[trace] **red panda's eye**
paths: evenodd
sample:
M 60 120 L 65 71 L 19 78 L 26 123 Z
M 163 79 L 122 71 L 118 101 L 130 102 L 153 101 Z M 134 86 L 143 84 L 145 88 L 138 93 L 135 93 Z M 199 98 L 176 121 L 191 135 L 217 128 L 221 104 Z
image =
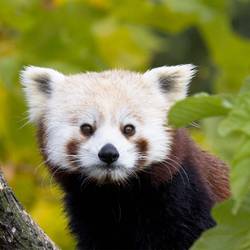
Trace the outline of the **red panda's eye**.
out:
M 80 127 L 80 129 L 83 135 L 85 136 L 89 136 L 93 134 L 94 132 L 94 128 L 89 124 L 82 124 Z
M 135 127 L 131 124 L 127 124 L 129 125 L 124 126 L 123 131 L 123 133 L 127 136 L 133 136 L 135 133 Z

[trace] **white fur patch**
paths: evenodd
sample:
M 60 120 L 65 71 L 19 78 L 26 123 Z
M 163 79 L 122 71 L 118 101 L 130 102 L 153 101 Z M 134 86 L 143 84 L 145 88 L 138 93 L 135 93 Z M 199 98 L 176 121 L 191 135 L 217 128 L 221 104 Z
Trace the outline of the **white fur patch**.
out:
M 35 122 L 37 122 L 45 110 L 47 97 L 39 88 L 37 80 L 38 77 L 42 77 L 44 76 L 49 77 L 51 84 L 52 85 L 56 84 L 60 84 L 64 79 L 64 75 L 60 73 L 59 72 L 49 68 L 45 68 L 30 66 L 24 68 L 21 72 L 20 76 L 20 80 L 23 86 L 24 86 L 24 90 L 28 104 L 29 108 L 29 115 L 30 121 Z
M 170 84 L 172 84 L 173 85 L 171 91 L 168 91 L 166 94 L 167 99 L 170 105 L 171 105 L 177 101 L 186 97 L 188 90 L 188 86 L 195 73 L 196 73 L 195 66 L 191 64 L 185 64 L 187 65 L 167 66 L 160 67 L 147 71 L 144 75 L 144 79 L 149 82 L 154 83 L 159 86 L 159 80 L 164 78 L 168 79 L 169 77 Z

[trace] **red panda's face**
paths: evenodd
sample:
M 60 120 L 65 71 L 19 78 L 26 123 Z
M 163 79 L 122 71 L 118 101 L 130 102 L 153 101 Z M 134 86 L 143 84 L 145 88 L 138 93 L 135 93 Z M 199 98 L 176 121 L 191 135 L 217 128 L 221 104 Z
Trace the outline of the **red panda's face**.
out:
M 170 67 L 164 67 L 152 70 L 143 74 L 139 74 L 126 71 L 108 71 L 100 73 L 88 73 L 70 76 L 66 76 L 54 70 L 34 67 L 27 68 L 22 74 L 22 81 L 24 85 L 30 110 L 30 119 L 35 122 L 42 123 L 45 138 L 43 151 L 49 163 L 63 171 L 76 171 L 100 182 L 108 180 L 120 182 L 148 167 L 153 163 L 162 161 L 167 158 L 172 140 L 166 129 L 167 113 L 170 106 L 177 100 L 185 97 L 186 86 L 192 75 L 192 66 L 188 65 Z

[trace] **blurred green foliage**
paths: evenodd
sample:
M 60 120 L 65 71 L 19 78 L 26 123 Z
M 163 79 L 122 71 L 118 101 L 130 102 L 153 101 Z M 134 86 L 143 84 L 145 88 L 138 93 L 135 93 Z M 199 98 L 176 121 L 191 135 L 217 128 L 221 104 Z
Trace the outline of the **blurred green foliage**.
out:
M 250 97 L 247 79 L 250 75 L 250 0 L 188 0 L 184 1 L 172 0 L 119 0 L 0 0 L 0 163 L 19 200 L 57 244 L 64 249 L 74 249 L 74 242 L 66 229 L 66 224 L 60 201 L 61 193 L 53 184 L 52 178 L 47 174 L 36 146 L 34 128 L 27 124 L 27 116 L 24 99 L 18 79 L 19 72 L 24 65 L 35 65 L 53 67 L 66 73 L 93 70 L 97 71 L 115 67 L 143 71 L 149 68 L 168 64 L 191 63 L 198 65 L 199 72 L 191 87 L 191 93 L 205 91 L 215 95 L 197 95 L 175 106 L 171 122 L 179 126 L 183 126 L 195 120 L 211 117 L 200 122 L 200 129 L 192 128 L 193 137 L 206 148 L 217 153 L 232 165 L 232 177 L 233 199 L 215 209 L 215 216 L 220 223 L 219 226 L 205 234 L 197 244 L 196 249 L 218 249 L 249 249 L 250 236 L 249 227 L 249 185 L 250 173 L 249 169 Z M 220 118 L 211 118 L 219 114 Z

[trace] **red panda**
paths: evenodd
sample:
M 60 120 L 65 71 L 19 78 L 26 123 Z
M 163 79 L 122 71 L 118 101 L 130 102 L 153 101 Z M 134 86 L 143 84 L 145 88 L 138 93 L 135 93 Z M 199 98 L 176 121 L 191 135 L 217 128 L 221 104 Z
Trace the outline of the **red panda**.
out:
M 176 66 L 166 66 L 150 70 L 142 74 L 123 70 L 111 70 L 98 73 L 90 72 L 73 75 L 65 75 L 52 69 L 29 66 L 21 72 L 21 79 L 28 103 L 30 120 L 36 124 L 38 129 L 38 140 L 42 154 L 50 170 L 64 192 L 65 209 L 69 217 L 69 225 L 77 240 L 79 249 L 105 250 L 180 250 L 189 249 L 202 232 L 212 227 L 216 224 L 211 215 L 211 209 L 216 202 L 221 202 L 230 196 L 228 168 L 222 161 L 200 149 L 188 136 L 185 129 L 174 129 L 167 125 L 167 114 L 170 108 L 176 101 L 185 98 L 190 80 L 195 72 L 193 65 L 180 65 Z

